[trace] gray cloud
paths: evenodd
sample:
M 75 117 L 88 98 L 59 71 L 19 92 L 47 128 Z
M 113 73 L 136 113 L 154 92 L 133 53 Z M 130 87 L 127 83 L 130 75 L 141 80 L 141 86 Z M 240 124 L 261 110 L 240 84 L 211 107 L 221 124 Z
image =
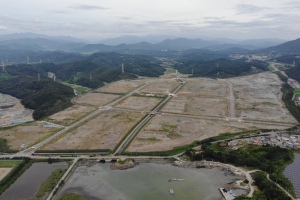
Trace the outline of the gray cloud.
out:
M 235 8 L 237 12 L 237 14 L 250 14 L 262 11 L 268 8 L 264 7 L 261 7 L 249 4 L 238 4 Z
M 300 2 L 298 1 L 290 1 L 284 4 L 284 8 L 291 9 L 293 9 L 300 10 Z
M 105 7 L 92 5 L 82 4 L 75 4 L 77 5 L 69 6 L 69 8 L 70 8 L 78 10 L 105 10 L 110 9 Z

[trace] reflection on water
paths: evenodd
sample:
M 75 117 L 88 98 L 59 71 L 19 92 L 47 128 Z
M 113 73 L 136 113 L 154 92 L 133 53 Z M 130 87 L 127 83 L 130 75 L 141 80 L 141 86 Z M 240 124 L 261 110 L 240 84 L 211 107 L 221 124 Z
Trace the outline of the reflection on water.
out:
M 60 168 L 65 170 L 68 166 L 67 162 L 62 162 L 49 164 L 45 162 L 39 162 L 37 163 L 33 163 L 31 167 L 27 170 L 0 196 L 0 199 L 6 200 L 10 200 L 18 198 L 23 199 L 28 199 L 34 197 L 39 188 L 43 181 L 45 181 L 50 175 L 53 171 Z
M 222 187 L 226 184 L 235 180 L 237 177 L 228 175 L 224 177 L 224 171 L 218 168 L 210 169 L 185 169 L 173 166 L 169 164 L 141 164 L 134 168 L 123 170 L 109 170 L 109 164 L 100 164 L 98 163 L 90 167 L 82 166 L 77 167 L 77 168 L 63 188 L 58 196 L 67 193 L 74 192 L 79 193 L 85 198 L 91 200 L 96 200 L 100 199 L 105 200 L 111 200 L 122 199 L 131 200 L 141 199 L 145 200 L 149 199 L 164 200 L 170 199 L 174 200 L 191 199 L 189 200 L 198 199 L 206 200 L 222 197 L 217 187 Z M 168 182 L 170 178 L 185 179 L 185 181 L 178 181 Z M 170 195 L 170 189 L 174 190 L 175 195 Z

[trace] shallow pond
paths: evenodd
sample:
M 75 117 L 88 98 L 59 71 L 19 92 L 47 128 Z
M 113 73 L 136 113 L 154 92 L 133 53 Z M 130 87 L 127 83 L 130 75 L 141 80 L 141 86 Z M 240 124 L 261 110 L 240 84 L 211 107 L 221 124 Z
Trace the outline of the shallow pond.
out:
M 78 193 L 88 200 L 122 200 L 120 199 L 133 200 L 139 199 L 148 200 L 146 199 L 165 200 L 169 199 L 178 200 L 199 199 L 203 200 L 214 199 L 218 199 L 222 197 L 218 189 L 219 188 L 237 179 L 237 177 L 233 175 L 224 176 L 224 172 L 221 168 L 205 169 L 196 169 L 175 167 L 169 164 L 155 164 L 153 163 L 141 164 L 133 168 L 125 170 L 110 170 L 109 165 L 111 164 L 103 164 L 97 163 L 90 167 L 84 166 L 79 166 L 71 176 L 60 192 L 57 199 L 62 195 L 66 193 L 74 192 Z M 173 178 L 184 179 L 184 181 L 178 181 L 168 182 L 168 180 Z M 247 193 L 243 190 L 236 190 L 236 194 Z M 170 189 L 174 189 L 174 195 L 170 195 Z
M 53 171 L 60 168 L 65 170 L 68 166 L 67 162 L 62 162 L 49 164 L 45 162 L 36 162 L 38 163 L 34 163 L 6 190 L 0 197 L 1 200 L 12 200 L 17 198 L 24 199 L 28 199 L 34 197 L 43 181 L 45 181 L 50 175 Z

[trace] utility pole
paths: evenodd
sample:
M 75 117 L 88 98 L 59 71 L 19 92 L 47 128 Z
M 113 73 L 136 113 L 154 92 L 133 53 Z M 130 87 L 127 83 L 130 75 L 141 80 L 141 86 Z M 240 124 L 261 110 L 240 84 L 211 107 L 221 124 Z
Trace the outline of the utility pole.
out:
M 30 64 L 30 59 L 28 55 L 27 58 L 27 64 Z
M 295 61 L 293 61 L 293 67 L 295 67 Z
M 122 62 L 122 72 L 124 75 L 124 64 Z
M 2 71 L 5 72 L 5 64 L 3 59 L 2 62 Z
M 192 76 L 193 74 L 193 68 L 192 70 Z
M 40 73 L 38 73 L 38 81 L 40 81 Z

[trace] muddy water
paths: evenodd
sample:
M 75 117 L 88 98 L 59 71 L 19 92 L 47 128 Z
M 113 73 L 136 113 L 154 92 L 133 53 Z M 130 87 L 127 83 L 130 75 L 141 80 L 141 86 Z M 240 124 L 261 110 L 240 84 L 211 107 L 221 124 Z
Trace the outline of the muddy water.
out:
M 204 200 L 217 199 L 223 199 L 218 189 L 230 182 L 234 181 L 237 177 L 230 175 L 225 176 L 223 171 L 219 168 L 207 169 L 186 169 L 175 167 L 169 164 L 151 164 L 141 164 L 133 168 L 126 170 L 109 170 L 109 164 L 96 164 L 90 167 L 82 166 L 78 167 L 60 192 L 57 199 L 62 195 L 66 193 L 74 192 L 78 193 L 88 200 L 126 200 L 134 200 L 139 199 L 148 200 L 166 200 L 170 199 L 174 200 L 191 199 L 189 200 L 198 199 Z M 168 182 L 170 178 L 185 179 L 185 181 Z M 174 189 L 174 195 L 170 195 L 169 189 Z M 246 193 L 240 191 L 236 193 Z
M 28 199 L 32 197 L 35 197 L 35 195 L 43 181 L 45 181 L 50 175 L 53 171 L 60 168 L 65 170 L 68 166 L 68 164 L 64 162 L 54 163 L 50 164 L 43 162 L 40 163 L 35 163 L 18 178 L 0 197 L 1 200 L 12 200 L 17 198 L 24 199 Z

